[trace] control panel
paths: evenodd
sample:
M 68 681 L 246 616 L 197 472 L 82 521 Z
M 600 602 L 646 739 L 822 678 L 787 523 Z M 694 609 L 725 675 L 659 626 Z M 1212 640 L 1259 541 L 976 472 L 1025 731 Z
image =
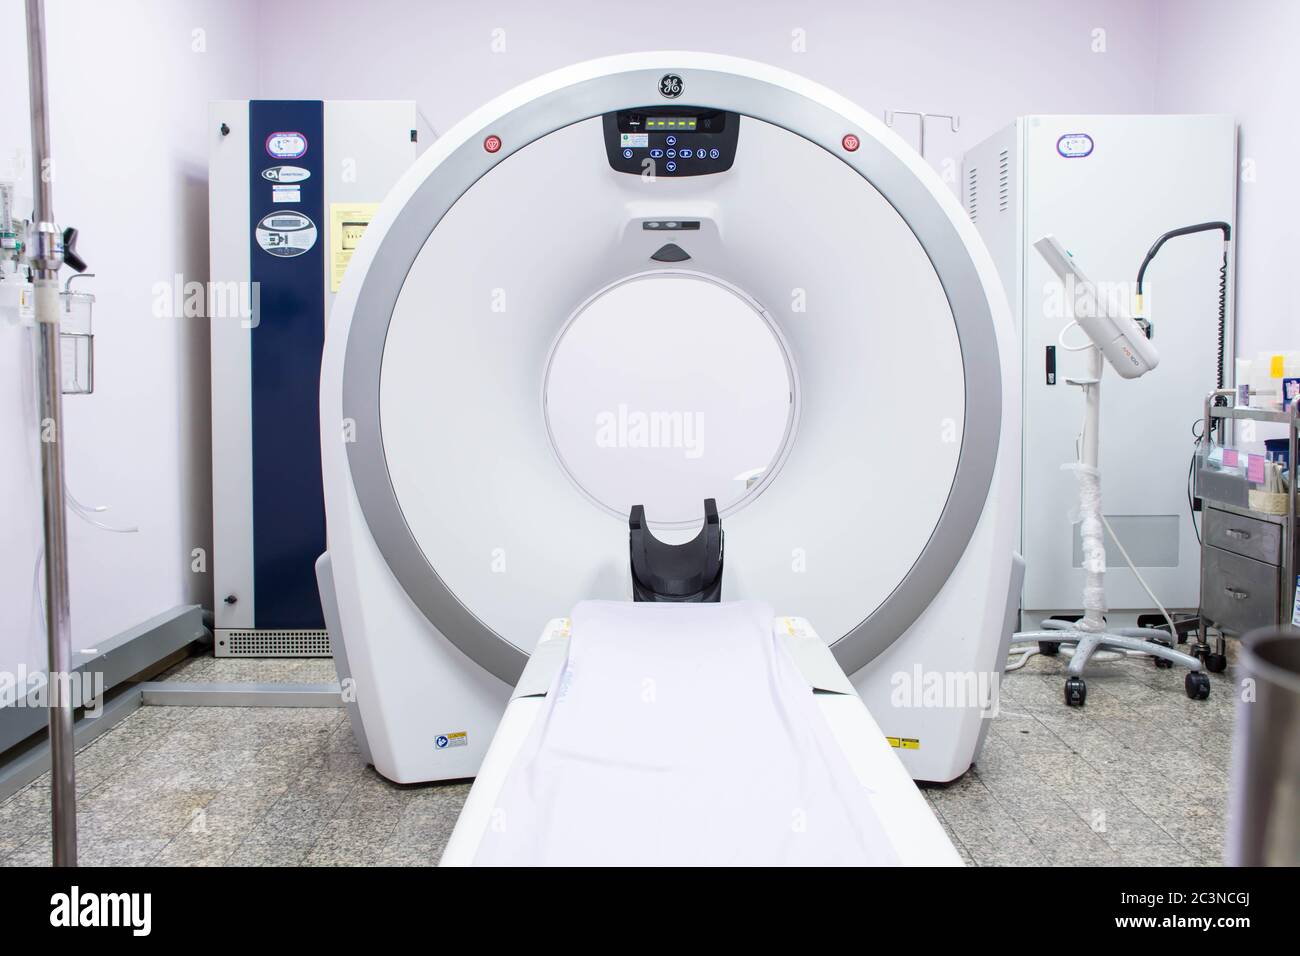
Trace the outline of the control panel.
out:
M 673 177 L 694 176 L 723 172 L 731 168 L 735 158 L 740 118 L 738 114 L 718 110 L 676 106 L 658 106 L 608 113 L 603 116 L 604 139 L 609 163 L 616 171 L 640 175 L 652 171 L 655 176 Z

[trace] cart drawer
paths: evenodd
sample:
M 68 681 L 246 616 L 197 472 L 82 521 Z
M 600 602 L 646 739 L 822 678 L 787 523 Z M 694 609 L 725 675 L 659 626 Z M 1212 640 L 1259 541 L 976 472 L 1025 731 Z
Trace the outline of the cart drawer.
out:
M 1202 607 L 1204 616 L 1227 631 L 1242 633 L 1255 628 L 1276 625 L 1281 576 L 1278 567 L 1214 547 L 1203 548 L 1201 581 Z
M 1282 528 L 1277 524 L 1208 507 L 1204 512 L 1204 536 L 1206 544 L 1274 565 L 1280 564 Z

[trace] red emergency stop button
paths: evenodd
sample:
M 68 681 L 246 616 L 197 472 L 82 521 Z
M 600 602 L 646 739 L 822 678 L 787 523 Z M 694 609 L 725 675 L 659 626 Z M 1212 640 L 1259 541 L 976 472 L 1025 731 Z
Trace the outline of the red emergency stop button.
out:
M 496 153 L 502 148 L 502 142 L 499 136 L 493 135 L 488 135 L 483 142 L 484 149 L 489 153 Z
M 844 135 L 842 139 L 842 145 L 845 150 L 850 152 L 854 152 L 858 150 L 860 146 L 860 139 L 855 135 L 850 133 Z

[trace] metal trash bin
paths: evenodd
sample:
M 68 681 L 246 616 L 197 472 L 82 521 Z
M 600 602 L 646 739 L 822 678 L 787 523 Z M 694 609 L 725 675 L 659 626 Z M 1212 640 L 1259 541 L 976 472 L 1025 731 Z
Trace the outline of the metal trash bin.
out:
M 1300 866 L 1300 630 L 1268 628 L 1250 632 L 1242 638 L 1230 791 L 1227 863 L 1236 866 Z

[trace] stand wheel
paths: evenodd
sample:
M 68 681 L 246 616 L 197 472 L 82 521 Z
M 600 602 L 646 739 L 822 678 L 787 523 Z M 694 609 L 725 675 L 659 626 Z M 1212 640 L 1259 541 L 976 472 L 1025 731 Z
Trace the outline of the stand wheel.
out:
M 1227 658 L 1225 654 L 1217 653 L 1207 653 L 1204 658 L 1204 662 L 1207 670 L 1213 673 L 1221 673 L 1225 671 L 1227 666 Z
M 1060 642 L 1043 641 L 1039 640 L 1038 645 L 1040 654 L 1047 656 L 1056 656 L 1059 652 L 1060 646 Z
M 1153 657 L 1153 661 L 1156 667 L 1162 669 L 1168 669 L 1173 667 L 1173 661 L 1158 657 Z M 1168 641 L 1162 638 L 1152 638 L 1151 643 L 1164 647 L 1172 649 L 1173 645 L 1171 641 Z
M 1194 700 L 1202 700 L 1207 699 L 1210 693 L 1211 683 L 1207 674 L 1199 671 L 1190 671 L 1185 678 L 1185 688 L 1187 696 Z
M 1064 692 L 1065 701 L 1068 706 L 1084 706 L 1086 699 L 1086 685 L 1083 678 L 1072 676 L 1066 680 Z

